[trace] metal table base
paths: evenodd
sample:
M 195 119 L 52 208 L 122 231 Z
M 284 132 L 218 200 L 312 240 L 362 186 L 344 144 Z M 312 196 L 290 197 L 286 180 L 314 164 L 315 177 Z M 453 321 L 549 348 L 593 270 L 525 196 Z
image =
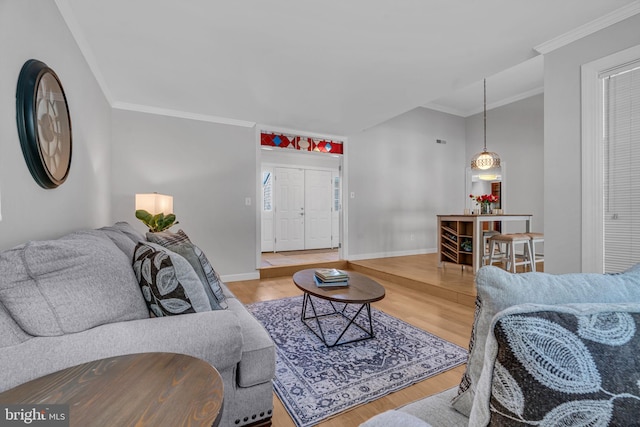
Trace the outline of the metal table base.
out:
M 305 292 L 303 299 L 303 303 L 301 317 L 302 322 L 329 348 L 344 344 L 356 342 L 373 338 L 375 337 L 372 322 L 370 303 L 362 303 L 353 317 L 349 317 L 345 312 L 348 306 L 355 304 L 344 303 L 342 310 L 338 310 L 332 301 L 328 301 L 334 312 L 318 314 L 310 294 Z M 340 315 L 349 321 L 333 344 L 328 344 L 320 319 L 324 317 L 337 315 Z M 355 339 L 339 342 L 352 325 L 363 331 L 366 335 Z M 364 308 L 366 309 L 368 324 L 368 329 L 359 324 L 355 321 Z M 317 325 L 319 333 L 307 322 L 314 320 Z M 310 307 L 313 314 L 307 317 L 307 310 Z

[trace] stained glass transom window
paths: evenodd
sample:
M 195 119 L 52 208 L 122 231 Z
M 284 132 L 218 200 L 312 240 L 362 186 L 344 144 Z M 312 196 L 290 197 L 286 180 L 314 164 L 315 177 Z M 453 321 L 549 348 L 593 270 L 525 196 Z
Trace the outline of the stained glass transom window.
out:
M 282 134 L 283 133 L 267 133 L 263 132 L 261 135 L 261 145 L 265 146 L 305 151 L 309 151 L 334 154 L 343 154 L 343 142 L 341 141 L 324 139 Z

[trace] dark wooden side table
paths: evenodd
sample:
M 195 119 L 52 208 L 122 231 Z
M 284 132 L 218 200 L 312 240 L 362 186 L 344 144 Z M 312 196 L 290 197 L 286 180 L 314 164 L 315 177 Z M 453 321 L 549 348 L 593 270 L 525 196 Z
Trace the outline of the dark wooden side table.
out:
M 338 287 L 318 287 L 314 279 L 316 269 L 306 269 L 295 273 L 292 278 L 296 286 L 304 292 L 301 319 L 314 334 L 320 338 L 327 347 L 331 347 L 372 338 L 375 336 L 372 323 L 370 303 L 383 299 L 385 295 L 385 290 L 383 286 L 368 277 L 358 273 L 349 271 L 348 286 Z M 332 343 L 327 342 L 326 335 L 323 329 L 321 319 L 326 316 L 341 315 L 347 320 L 347 324 Z M 311 296 L 329 301 L 333 311 L 328 313 L 318 313 Z M 359 328 L 365 335 L 359 338 L 340 341 L 351 326 Z M 355 321 L 363 310 L 367 312 L 368 325 L 363 326 Z M 354 314 L 348 314 L 346 310 L 349 304 L 359 305 Z M 309 325 L 308 321 L 315 321 L 318 331 Z M 342 309 L 337 308 L 333 303 L 344 303 Z M 310 307 L 312 314 L 306 315 Z
M 223 403 L 223 383 L 218 371 L 205 361 L 186 355 L 171 353 L 142 353 L 106 358 L 65 369 L 28 382 L 0 394 L 0 404 L 68 404 L 70 427 L 108 426 L 164 426 L 168 427 L 183 426 L 217 426 L 221 418 Z

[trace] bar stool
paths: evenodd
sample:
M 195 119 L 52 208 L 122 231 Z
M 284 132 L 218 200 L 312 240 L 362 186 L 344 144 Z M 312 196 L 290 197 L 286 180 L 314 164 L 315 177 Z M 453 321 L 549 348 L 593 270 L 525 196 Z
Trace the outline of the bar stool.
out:
M 533 271 L 531 256 L 530 238 L 528 235 L 520 233 L 510 233 L 508 234 L 498 234 L 490 237 L 489 241 L 491 249 L 490 248 L 489 263 L 491 265 L 497 261 L 505 262 L 506 266 L 506 270 L 510 270 L 514 273 L 516 273 L 516 267 L 520 265 L 525 266 L 525 271 L 528 264 Z M 496 257 L 495 250 L 497 244 L 499 249 L 502 244 L 506 245 L 506 249 L 504 252 L 504 256 L 501 254 Z M 516 245 L 518 245 L 523 244 L 522 256 L 516 256 Z
M 530 244 L 531 250 L 530 252 L 532 260 L 532 271 L 537 271 L 536 264 L 544 261 L 544 254 L 536 252 L 536 243 L 544 243 L 544 234 L 536 232 L 524 233 L 530 238 Z
M 483 265 L 487 264 L 488 260 L 490 259 L 490 255 L 491 247 L 489 244 L 489 239 L 493 236 L 494 236 L 501 233 L 499 231 L 491 230 L 485 230 L 482 237 L 483 239 L 483 254 L 482 263 Z

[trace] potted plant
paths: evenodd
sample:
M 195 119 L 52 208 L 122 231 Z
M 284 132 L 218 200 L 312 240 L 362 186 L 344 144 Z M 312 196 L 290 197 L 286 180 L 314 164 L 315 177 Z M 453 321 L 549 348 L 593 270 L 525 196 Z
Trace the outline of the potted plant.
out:
M 140 220 L 148 227 L 150 232 L 161 232 L 180 222 L 176 222 L 176 215 L 172 213 L 170 214 L 164 215 L 164 213 L 160 213 L 153 215 L 144 209 L 140 209 L 135 212 L 136 219 L 137 218 Z

